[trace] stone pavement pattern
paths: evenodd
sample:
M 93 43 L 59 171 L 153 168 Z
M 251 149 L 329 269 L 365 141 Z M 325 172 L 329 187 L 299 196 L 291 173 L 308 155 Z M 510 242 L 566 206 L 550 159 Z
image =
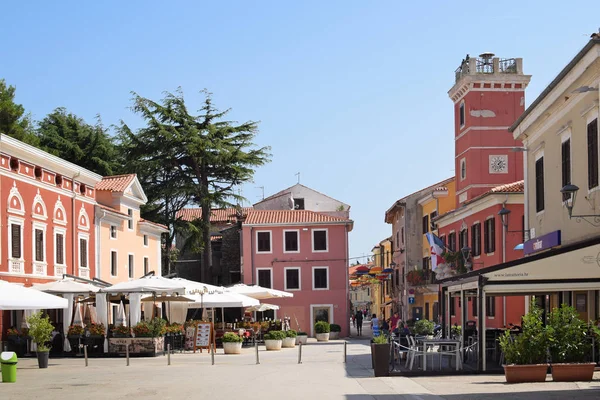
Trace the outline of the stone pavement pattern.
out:
M 343 364 L 343 341 L 320 343 L 312 341 L 302 349 L 302 364 L 297 363 L 298 349 L 283 349 L 278 352 L 268 352 L 260 347 L 260 365 L 255 365 L 255 349 L 244 349 L 242 355 L 224 355 L 220 349 L 215 357 L 215 365 L 211 365 L 211 357 L 207 354 L 175 354 L 171 356 L 172 365 L 167 366 L 167 357 L 147 358 L 132 358 L 128 367 L 124 358 L 102 359 L 89 359 L 89 367 L 84 367 L 84 359 L 51 359 L 48 370 L 39 370 L 35 359 L 19 360 L 17 384 L 0 384 L 0 399 L 83 399 L 88 400 L 103 399 L 176 399 L 189 398 L 262 400 L 275 399 L 311 399 L 380 400 L 403 399 L 419 400 L 524 399 L 600 399 L 600 373 L 596 373 L 594 382 L 588 383 L 554 383 L 506 385 L 502 375 L 491 375 L 413 378 L 397 377 L 374 378 L 370 363 L 369 339 L 353 339 L 349 340 L 347 364 Z

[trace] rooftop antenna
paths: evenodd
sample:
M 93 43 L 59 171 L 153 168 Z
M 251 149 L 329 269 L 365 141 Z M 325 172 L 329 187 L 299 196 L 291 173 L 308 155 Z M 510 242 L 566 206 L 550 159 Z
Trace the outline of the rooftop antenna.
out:
M 265 198 L 264 193 L 264 186 L 260 186 L 262 187 L 255 187 L 262 190 L 262 200 L 266 199 Z
M 294 175 L 297 176 L 297 183 L 300 184 L 300 172 L 298 172 Z

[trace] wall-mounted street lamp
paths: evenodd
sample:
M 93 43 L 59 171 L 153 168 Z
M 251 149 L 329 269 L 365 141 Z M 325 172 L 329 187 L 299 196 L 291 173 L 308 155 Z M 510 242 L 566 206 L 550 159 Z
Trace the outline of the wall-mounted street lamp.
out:
M 500 215 L 501 222 L 506 232 L 511 233 L 520 233 L 525 234 L 525 240 L 528 240 L 529 232 L 529 230 L 510 230 L 508 229 L 509 225 L 509 216 L 511 212 L 512 211 L 508 209 L 503 205 L 502 209 L 498 212 L 499 217 Z
M 578 223 L 583 220 L 596 227 L 600 227 L 600 215 L 596 214 L 584 215 L 573 215 L 573 210 L 576 199 L 577 193 L 579 189 L 576 185 L 568 184 L 563 187 L 560 191 L 564 196 L 565 201 L 565 205 L 567 208 L 568 214 L 570 219 L 575 218 Z
M 472 266 L 471 262 L 470 262 L 471 248 L 465 245 L 461 250 L 465 267 L 468 271 L 470 271 Z

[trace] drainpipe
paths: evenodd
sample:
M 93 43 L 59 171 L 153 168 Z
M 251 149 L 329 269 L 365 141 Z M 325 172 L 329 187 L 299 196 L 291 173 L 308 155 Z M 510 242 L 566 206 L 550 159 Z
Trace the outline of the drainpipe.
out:
M 348 236 L 348 224 L 345 224 L 345 240 L 346 258 L 345 267 L 346 275 L 345 273 L 346 279 L 346 289 L 345 298 L 346 318 L 345 320 L 347 324 L 350 319 L 350 310 L 348 306 L 349 292 L 349 259 Z M 350 328 L 348 325 L 348 336 L 350 336 Z
M 71 218 L 72 222 L 72 275 L 78 276 L 76 269 L 76 243 L 77 238 L 76 237 L 76 228 L 75 207 L 76 203 L 75 180 L 80 174 L 79 170 L 73 175 L 71 184 L 72 188 L 72 195 L 71 202 L 72 214 Z
M 506 233 L 507 227 L 502 223 L 503 226 L 502 233 L 503 238 L 502 239 L 503 246 L 502 247 L 502 263 L 506 263 Z M 503 326 L 506 327 L 506 296 L 502 296 L 503 308 Z M 508 195 L 506 195 L 506 199 L 504 203 L 503 202 L 503 207 L 505 207 L 508 200 Z M 508 217 L 507 215 L 507 219 L 508 221 Z
M 522 152 L 523 156 L 523 166 L 524 176 L 523 176 L 525 184 L 524 185 L 524 227 L 523 225 L 524 233 L 524 237 L 525 241 L 531 239 L 530 235 L 529 214 L 529 192 L 527 183 L 529 182 L 528 175 L 528 155 L 527 146 L 524 142 L 523 145 L 526 149 L 526 151 Z M 529 311 L 529 307 L 530 297 L 525 295 L 525 312 L 528 313 Z

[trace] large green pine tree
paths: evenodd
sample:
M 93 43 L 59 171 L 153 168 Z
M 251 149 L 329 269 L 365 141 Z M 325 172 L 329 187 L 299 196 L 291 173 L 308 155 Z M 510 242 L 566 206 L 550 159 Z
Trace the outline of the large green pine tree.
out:
M 134 133 L 124 122 L 121 127 L 121 141 L 127 144 L 126 158 L 130 160 L 138 160 L 138 170 L 143 170 L 147 166 L 148 170 L 155 169 L 158 164 L 170 172 L 166 175 L 173 179 L 165 184 L 171 193 L 179 187 L 179 199 L 188 198 L 201 207 L 204 218 L 188 225 L 188 229 L 200 235 L 189 235 L 192 241 L 200 236 L 201 241 L 192 247 L 202 248 L 203 258 L 203 270 L 200 275 L 202 280 L 213 259 L 210 250 L 210 227 L 209 216 L 213 207 L 228 207 L 244 199 L 236 191 L 236 187 L 252 180 L 256 168 L 270 161 L 269 147 L 257 147 L 254 143 L 258 130 L 258 123 L 253 121 L 238 124 L 224 119 L 229 110 L 221 111 L 214 107 L 210 93 L 202 91 L 204 102 L 197 115 L 190 113 L 186 105 L 182 91 L 178 89 L 175 93 L 167 93 L 159 103 L 133 93 L 133 110 L 145 120 L 147 126 Z M 175 227 L 175 221 L 171 219 L 170 227 Z M 163 204 L 156 207 L 165 209 L 167 205 Z M 170 250 L 169 242 L 165 249 Z M 150 182 L 144 181 L 144 186 Z
M 91 171 L 104 176 L 112 175 L 119 172 L 120 167 L 118 154 L 112 139 L 103 126 L 99 118 L 95 125 L 88 124 L 81 118 L 69 112 L 64 108 L 60 107 L 49 114 L 40 122 L 37 130 L 41 149 Z
M 0 79 L 0 133 L 8 135 L 16 139 L 35 146 L 39 146 L 39 141 L 36 135 L 31 122 L 30 116 L 25 113 L 25 108 L 20 104 L 14 102 L 16 87 L 7 85 L 4 79 Z

